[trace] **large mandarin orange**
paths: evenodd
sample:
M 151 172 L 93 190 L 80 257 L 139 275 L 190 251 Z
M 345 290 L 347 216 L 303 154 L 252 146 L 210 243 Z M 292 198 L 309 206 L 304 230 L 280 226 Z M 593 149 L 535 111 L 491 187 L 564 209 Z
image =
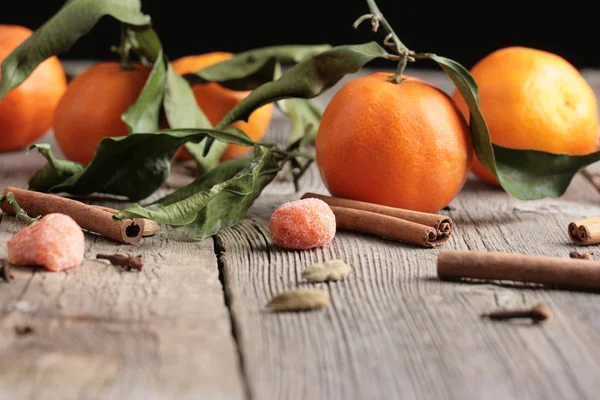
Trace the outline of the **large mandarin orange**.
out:
M 55 112 L 54 122 L 53 126 L 57 143 L 67 159 L 87 165 L 93 158 L 96 150 L 101 140 L 106 137 L 112 137 L 125 136 L 129 134 L 128 128 L 121 118 L 122 114 L 137 100 L 151 71 L 150 67 L 134 63 L 131 70 L 122 68 L 119 62 L 102 62 L 93 65 L 74 78 L 69 84 L 66 92 L 61 99 Z
M 193 91 L 198 104 L 205 114 L 212 125 L 216 125 L 235 105 L 249 95 L 250 91 L 238 91 L 227 89 L 215 82 L 193 85 Z M 173 61 L 171 67 L 179 74 L 193 73 L 233 57 L 233 53 L 223 52 L 213 52 L 205 54 L 185 56 Z M 260 141 L 264 136 L 271 121 L 273 110 L 273 104 L 267 104 L 254 111 L 247 122 L 239 120 L 230 126 L 243 130 L 253 141 Z M 251 148 L 230 143 L 226 149 L 221 160 L 227 160 L 239 157 L 248 153 Z M 185 151 L 179 151 L 175 159 L 189 159 L 192 157 Z
M 39 139 L 48 131 L 52 124 L 53 113 L 60 99 L 67 87 L 67 82 L 65 73 L 60 62 L 56 56 L 52 56 L 41 63 L 26 80 L 7 94 L 0 102 L 0 152 L 11 151 L 21 149 L 33 143 Z M 33 33 L 29 28 L 17 25 L 0 25 L 0 62 L 4 60 L 7 56 Z
M 518 149 L 529 149 L 574 155 L 586 154 L 595 150 L 598 136 L 598 121 L 597 100 L 592 89 L 577 69 L 562 57 L 542 50 L 516 46 L 503 48 L 491 53 L 475 64 L 470 71 L 478 85 L 480 97 L 480 107 L 489 129 L 492 142 L 500 146 Z M 472 168 L 473 173 L 488 183 L 499 185 L 496 179 L 486 167 L 475 156 Z M 457 90 L 451 95 L 464 116 L 468 119 L 469 113 L 468 108 L 461 94 Z
M 468 125 L 450 97 L 438 88 L 422 80 L 412 77 L 406 77 L 398 84 L 388 81 L 392 74 L 379 72 L 355 79 L 344 85 L 334 96 L 324 111 L 316 138 L 316 160 L 324 183 L 332 195 L 384 205 L 426 212 L 435 212 L 446 206 L 456 195 L 464 184 L 471 166 L 473 152 Z

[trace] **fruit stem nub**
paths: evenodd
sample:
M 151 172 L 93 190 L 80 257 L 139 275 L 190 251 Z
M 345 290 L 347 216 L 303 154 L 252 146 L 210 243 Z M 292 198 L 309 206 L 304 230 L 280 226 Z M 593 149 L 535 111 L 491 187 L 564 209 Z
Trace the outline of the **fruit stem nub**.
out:
M 394 83 L 399 83 L 403 80 L 402 75 L 407 65 L 408 61 L 412 61 L 416 60 L 411 56 L 415 53 L 410 50 L 403 44 L 381 12 L 376 4 L 375 0 L 366 0 L 371 13 L 359 17 L 354 24 L 355 28 L 364 21 L 370 19 L 372 24 L 372 31 L 376 33 L 381 25 L 388 34 L 383 41 L 384 46 L 394 50 L 399 56 L 399 60 L 397 69 L 394 76 L 389 80 Z
M 121 68 L 124 70 L 133 70 L 133 66 L 130 63 L 129 58 L 129 54 L 132 47 L 126 32 L 126 25 L 123 23 L 121 23 L 120 28 L 121 31 L 120 36 L 120 42 L 119 46 L 112 46 L 111 50 L 119 55 L 121 59 Z

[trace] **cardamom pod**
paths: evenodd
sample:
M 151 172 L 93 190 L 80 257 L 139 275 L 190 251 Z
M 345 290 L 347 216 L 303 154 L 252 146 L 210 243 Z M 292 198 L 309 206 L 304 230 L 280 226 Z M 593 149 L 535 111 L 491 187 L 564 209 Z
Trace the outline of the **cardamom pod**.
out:
M 302 273 L 303 278 L 311 282 L 336 281 L 344 278 L 352 271 L 352 267 L 339 259 L 325 261 L 324 263 L 319 263 L 311 265 L 305 269 Z
M 265 305 L 275 311 L 303 311 L 316 309 L 324 307 L 328 305 L 330 300 L 329 296 L 326 292 L 307 289 L 294 289 L 276 295 Z

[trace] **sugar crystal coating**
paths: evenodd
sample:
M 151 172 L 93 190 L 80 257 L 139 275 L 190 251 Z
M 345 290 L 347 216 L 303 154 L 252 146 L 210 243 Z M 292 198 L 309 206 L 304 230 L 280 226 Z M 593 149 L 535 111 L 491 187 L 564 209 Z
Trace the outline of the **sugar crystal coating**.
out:
M 7 261 L 11 264 L 25 266 L 42 266 L 51 271 L 61 271 L 79 265 L 84 259 L 84 234 L 80 226 L 68 215 L 57 213 L 52 213 L 43 217 L 38 221 L 21 229 L 7 242 L 8 252 Z
M 336 221 L 335 216 L 329 205 L 320 199 L 312 198 L 305 198 L 307 199 L 296 200 L 285 203 L 278 207 L 271 216 L 269 229 L 272 238 L 276 244 L 284 248 L 297 249 L 308 249 L 321 246 L 330 242 L 336 234 Z

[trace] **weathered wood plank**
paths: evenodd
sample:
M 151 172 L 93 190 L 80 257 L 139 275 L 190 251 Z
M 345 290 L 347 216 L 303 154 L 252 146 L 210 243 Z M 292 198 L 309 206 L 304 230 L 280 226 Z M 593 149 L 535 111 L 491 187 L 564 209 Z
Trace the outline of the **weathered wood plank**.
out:
M 439 281 L 435 275 L 438 250 L 424 249 L 355 233 L 339 231 L 331 244 L 319 249 L 294 251 L 277 248 L 268 234 L 268 219 L 273 210 L 283 202 L 300 197 L 289 183 L 275 181 L 254 205 L 245 221 L 218 234 L 217 245 L 221 252 L 226 290 L 252 398 L 304 399 L 309 398 L 348 399 L 383 398 L 423 399 L 507 398 L 536 399 L 595 398 L 600 386 L 596 378 L 600 370 L 600 342 L 597 294 L 545 289 L 541 290 L 531 285 L 513 285 L 503 282 L 473 284 Z M 569 242 L 566 229 L 571 220 L 600 214 L 599 194 L 583 176 L 577 176 L 563 198 L 526 202 L 514 199 L 498 189 L 471 178 L 447 211 L 457 223 L 454 236 L 443 249 L 496 250 L 567 257 L 576 247 Z M 307 286 L 319 287 L 331 294 L 332 304 L 324 310 L 305 313 L 276 314 L 266 310 L 265 305 L 271 296 L 283 290 Z M 480 319 L 480 314 L 500 307 L 533 305 L 541 300 L 553 310 L 553 317 L 543 325 L 535 326 L 519 323 L 496 323 Z M 324 284 L 308 284 L 302 281 L 301 272 L 309 264 L 339 257 L 356 267 L 354 273 L 343 281 Z M 303 191 L 326 193 L 314 165 L 304 181 Z M 589 246 L 584 250 L 599 253 L 600 246 Z M 448 91 L 445 79 L 437 84 Z
M 15 280 L 9 284 L 0 280 L 0 334 L 3 338 L 0 347 L 0 398 L 142 398 L 146 399 L 179 398 L 243 399 L 245 392 L 235 341 L 231 333 L 230 319 L 224 300 L 212 237 L 201 242 L 181 241 L 171 230 L 163 228 L 158 235 L 143 239 L 136 247 L 121 245 L 97 235 L 86 234 L 86 261 L 76 268 L 60 273 L 46 272 L 29 268 L 14 268 Z M 143 254 L 145 265 L 141 272 L 127 272 L 95 258 L 97 253 L 124 253 Z M 26 180 L 35 169 L 22 165 L 9 171 L 5 169 L 0 181 L 0 186 L 26 187 Z M 12 217 L 3 215 L 0 224 L 0 257 L 6 257 L 6 241 L 24 226 Z M 14 330 L 16 325 L 32 326 L 34 333 L 19 337 Z M 22 155 L 1 155 L 0 165 L 10 167 L 9 157 L 18 157 L 21 163 L 27 159 Z
M 599 373 L 600 337 L 598 330 L 596 296 L 591 294 L 484 284 L 472 285 L 437 281 L 435 270 L 437 250 L 427 250 L 353 233 L 339 232 L 332 244 L 321 249 L 306 251 L 288 251 L 277 248 L 270 238 L 267 226 L 269 213 L 284 199 L 273 196 L 259 201 L 252 218 L 219 234 L 226 286 L 252 394 L 254 398 L 404 398 L 570 398 L 593 398 L 600 385 L 594 378 Z M 571 219 L 583 217 L 598 206 L 585 207 L 585 203 L 597 200 L 597 194 L 579 177 L 563 201 L 527 204 L 508 199 L 506 195 L 471 180 L 463 192 L 452 204 L 457 230 L 445 249 L 500 250 L 567 257 L 574 247 L 567 241 L 566 226 Z M 340 257 L 355 266 L 355 273 L 346 281 L 319 285 L 332 296 L 332 305 L 326 310 L 304 314 L 271 314 L 263 309 L 270 296 L 283 290 L 306 285 L 301 278 L 301 271 L 307 264 Z M 547 324 L 537 327 L 490 323 L 479 318 L 479 314 L 498 307 L 532 305 L 539 301 L 547 303 L 555 314 Z M 597 252 L 600 247 L 593 246 L 588 250 Z

